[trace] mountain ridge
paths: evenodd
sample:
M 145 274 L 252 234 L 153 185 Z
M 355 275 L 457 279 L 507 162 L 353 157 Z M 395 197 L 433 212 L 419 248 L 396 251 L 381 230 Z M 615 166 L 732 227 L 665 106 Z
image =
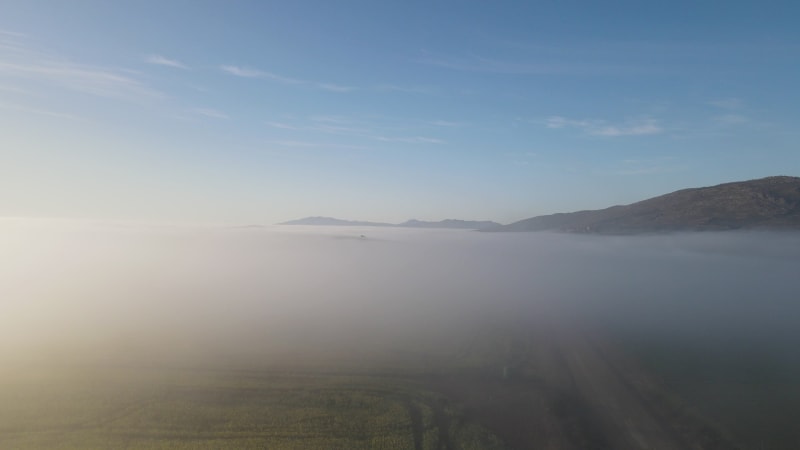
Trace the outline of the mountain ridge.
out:
M 491 221 L 475 221 L 455 219 L 446 219 L 439 221 L 423 221 L 415 219 L 411 219 L 397 224 L 380 222 L 360 221 L 345 220 L 330 217 L 312 216 L 280 223 L 278 225 L 301 225 L 324 226 L 360 226 L 383 227 L 418 228 L 442 228 L 479 230 L 480 229 L 503 226 L 501 224 Z
M 705 187 L 683 189 L 630 204 L 612 206 L 608 208 L 538 216 L 483 230 L 496 232 L 511 231 L 549 231 L 594 234 L 629 234 L 683 231 L 716 231 L 741 229 L 800 230 L 800 178 L 788 176 L 774 176 L 753 180 L 726 183 Z

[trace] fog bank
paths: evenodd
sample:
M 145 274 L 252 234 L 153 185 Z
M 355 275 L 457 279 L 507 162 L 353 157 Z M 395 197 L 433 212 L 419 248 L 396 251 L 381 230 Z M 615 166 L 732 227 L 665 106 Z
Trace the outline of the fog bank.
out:
M 536 326 L 542 320 L 589 323 L 613 330 L 629 330 L 677 340 L 749 343 L 782 352 L 800 335 L 795 326 L 798 312 L 796 278 L 800 270 L 800 237 L 796 234 L 735 233 L 618 237 L 604 237 L 534 233 L 478 233 L 468 231 L 333 227 L 226 228 L 127 226 L 94 223 L 7 219 L 0 221 L 0 354 L 5 362 L 30 361 L 155 363 L 176 362 L 208 363 L 278 359 L 305 352 L 334 359 L 366 349 L 381 350 L 415 344 L 415 350 L 427 351 L 481 322 L 511 320 Z

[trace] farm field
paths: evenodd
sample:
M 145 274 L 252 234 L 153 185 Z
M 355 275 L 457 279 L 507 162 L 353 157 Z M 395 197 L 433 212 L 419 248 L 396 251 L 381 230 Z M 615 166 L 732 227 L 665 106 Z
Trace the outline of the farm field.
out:
M 795 425 L 794 413 L 800 404 L 800 390 L 796 382 L 800 377 L 800 362 L 783 352 L 775 352 L 775 343 L 766 348 L 734 342 L 701 343 L 627 336 L 620 343 L 648 372 L 658 377 L 663 387 L 674 395 L 686 400 L 696 411 L 730 433 L 741 449 L 782 449 L 795 448 L 800 442 L 800 431 Z
M 360 375 L 179 370 L 109 369 L 101 373 L 76 370 L 68 372 L 29 375 L 26 381 L 6 382 L 2 400 L 0 442 L 3 448 L 372 448 L 442 448 L 442 443 L 459 448 L 502 448 L 498 439 L 483 429 L 467 422 L 439 396 L 406 380 Z
M 628 358 L 579 327 L 532 326 L 472 327 L 446 351 L 426 352 L 418 347 L 394 350 L 391 358 L 362 356 L 337 365 L 313 363 L 317 358 L 276 365 L 229 367 L 136 367 L 126 366 L 53 368 L 37 367 L 3 373 L 0 394 L 0 448 L 125 448 L 448 449 L 537 448 L 560 449 L 610 448 L 699 449 L 733 448 L 730 440 L 666 391 Z

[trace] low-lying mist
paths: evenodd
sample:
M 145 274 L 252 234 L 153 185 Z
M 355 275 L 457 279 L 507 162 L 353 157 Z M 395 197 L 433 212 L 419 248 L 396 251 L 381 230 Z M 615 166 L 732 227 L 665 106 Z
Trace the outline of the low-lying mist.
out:
M 400 349 L 431 353 L 486 323 L 599 327 L 649 338 L 761 349 L 788 357 L 798 336 L 797 276 L 800 272 L 800 237 L 796 234 L 736 233 L 611 237 L 533 233 L 482 233 L 467 231 L 373 228 L 288 227 L 236 228 L 127 226 L 78 222 L 5 219 L 0 226 L 0 364 L 32 362 L 139 364 L 259 364 L 306 359 L 353 358 Z

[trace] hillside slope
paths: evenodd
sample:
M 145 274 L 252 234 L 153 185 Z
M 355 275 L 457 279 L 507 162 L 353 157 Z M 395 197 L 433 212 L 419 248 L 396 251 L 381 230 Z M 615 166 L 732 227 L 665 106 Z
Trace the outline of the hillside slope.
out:
M 776 176 L 754 180 L 721 184 L 714 186 L 681 190 L 628 205 L 616 206 L 600 210 L 592 210 L 539 216 L 523 220 L 507 225 L 493 228 L 485 231 L 552 231 L 582 233 L 622 234 L 652 232 L 721 230 L 744 229 L 800 229 L 800 177 Z

